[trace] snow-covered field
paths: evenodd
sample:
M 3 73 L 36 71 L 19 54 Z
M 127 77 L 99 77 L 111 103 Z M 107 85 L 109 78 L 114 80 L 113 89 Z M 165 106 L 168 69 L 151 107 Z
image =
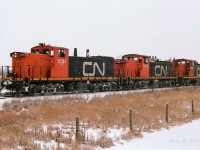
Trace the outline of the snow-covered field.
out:
M 91 128 L 88 124 L 84 122 L 85 128 L 81 128 L 81 131 L 86 135 L 86 139 L 93 141 L 97 141 L 103 138 L 106 143 L 108 139 L 112 139 L 112 143 L 110 145 L 114 142 L 115 146 L 105 149 L 106 150 L 154 150 L 186 150 L 190 149 L 195 150 L 200 150 L 200 137 L 198 133 L 200 133 L 200 120 L 197 120 L 190 123 L 184 124 L 186 125 L 171 127 L 168 131 L 167 129 L 163 129 L 159 131 L 155 131 L 151 133 L 143 133 L 143 137 L 139 138 L 133 139 L 129 141 L 122 140 L 129 130 L 128 128 L 120 128 L 116 127 L 104 129 Z M 123 91 L 112 92 L 90 93 L 75 94 L 63 95 L 41 96 L 34 97 L 12 98 L 6 98 L 0 97 L 0 110 L 2 109 L 2 105 L 6 102 L 9 102 L 13 100 L 18 100 L 22 101 L 28 99 L 32 101 L 54 99 L 52 100 L 57 100 L 62 98 L 73 97 L 81 97 L 85 98 L 85 101 L 90 101 L 94 97 L 103 97 L 107 95 L 117 94 L 138 93 L 142 93 L 152 91 L 152 89 L 147 89 L 143 90 Z M 75 136 L 74 131 L 75 127 L 73 123 L 69 125 L 65 125 L 55 124 L 54 126 L 45 124 L 41 127 L 43 132 L 47 134 L 47 128 L 49 132 L 56 136 L 57 131 L 61 132 L 63 137 L 75 141 Z M 45 148 L 53 149 L 57 148 L 58 143 L 54 140 L 35 140 L 34 143 L 42 149 L 47 149 Z M 65 143 L 61 143 L 59 147 L 64 149 L 70 146 Z M 156 91 L 171 89 L 170 87 L 165 89 L 153 89 Z M 97 150 L 105 150 L 99 147 L 96 147 Z M 72 135 L 70 134 L 73 133 L 73 137 L 67 137 Z M 34 129 L 30 128 L 30 132 Z M 23 149 L 23 147 L 19 148 L 17 149 Z
M 105 149 L 103 150 L 200 150 L 200 134 L 199 136 L 200 130 L 200 120 L 196 120 L 186 124 L 179 126 L 171 127 L 169 130 L 165 129 L 151 133 L 144 133 L 144 137 L 143 138 L 131 140 L 127 142 L 123 141 L 116 143 L 113 147 Z

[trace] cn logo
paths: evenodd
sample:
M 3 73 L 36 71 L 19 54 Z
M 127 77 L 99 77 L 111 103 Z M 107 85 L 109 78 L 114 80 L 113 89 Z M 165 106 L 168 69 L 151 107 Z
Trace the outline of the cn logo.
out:
M 168 74 L 168 70 L 167 65 L 165 68 L 164 66 L 156 65 L 155 68 L 155 76 L 167 76 Z
M 90 76 L 91 77 L 95 76 L 96 72 L 96 67 L 102 77 L 103 76 L 105 75 L 105 62 L 103 62 L 103 66 L 102 71 L 100 68 L 98 64 L 97 63 L 96 61 L 94 64 L 91 62 L 84 62 L 83 65 L 83 76 Z M 90 70 L 90 73 L 86 71 L 88 71 L 86 68 L 86 66 L 93 66 L 92 69 L 92 73 Z

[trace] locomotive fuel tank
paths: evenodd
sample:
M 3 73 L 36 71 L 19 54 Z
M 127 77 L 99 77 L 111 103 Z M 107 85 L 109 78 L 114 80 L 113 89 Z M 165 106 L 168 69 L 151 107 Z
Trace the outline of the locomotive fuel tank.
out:
M 69 59 L 69 77 L 114 77 L 114 58 L 110 57 L 99 56 L 85 57 L 78 57 L 70 56 Z

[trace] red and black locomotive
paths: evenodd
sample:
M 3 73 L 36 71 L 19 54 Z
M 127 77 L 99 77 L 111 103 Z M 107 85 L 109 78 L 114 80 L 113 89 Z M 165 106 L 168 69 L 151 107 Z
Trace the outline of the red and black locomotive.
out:
M 62 47 L 58 47 L 44 44 L 40 42 L 39 46 L 32 47 L 30 53 L 26 52 L 14 52 L 10 54 L 12 59 L 12 65 L 11 70 L 7 66 L 2 68 L 2 79 L 1 88 L 5 88 L 8 89 L 14 93 L 18 93 L 27 95 L 63 93 L 74 92 L 92 92 L 99 91 L 122 90 L 146 88 L 163 87 L 194 85 L 200 85 L 200 66 L 196 61 L 185 59 L 177 59 L 165 61 L 161 61 L 155 57 L 151 57 L 143 55 L 131 54 L 125 55 L 120 59 L 114 59 L 113 57 L 101 56 L 89 56 L 89 50 L 86 51 L 86 57 L 79 57 L 77 54 L 77 48 L 74 49 L 74 56 L 69 56 L 69 49 Z

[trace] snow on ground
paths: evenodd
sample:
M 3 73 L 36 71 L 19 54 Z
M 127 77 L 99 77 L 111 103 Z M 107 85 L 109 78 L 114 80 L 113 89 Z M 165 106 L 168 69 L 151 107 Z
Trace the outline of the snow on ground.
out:
M 2 105 L 6 102 L 10 102 L 14 99 L 12 98 L 8 98 L 0 97 L 0 110 L 2 110 Z
M 125 141 L 121 141 L 121 143 L 115 143 L 115 146 L 103 150 L 151 150 L 200 150 L 200 134 L 199 136 L 200 130 L 200 120 L 196 120 L 186 124 L 179 126 L 172 127 L 168 130 L 166 129 L 162 129 L 162 130 L 158 132 L 148 133 L 143 133 L 144 137 L 142 138 L 131 140 L 127 142 Z
M 141 138 L 133 139 L 129 141 L 119 140 L 121 137 L 121 135 L 128 133 L 128 129 L 124 129 L 122 128 L 118 129 L 110 128 L 105 131 L 103 131 L 100 129 L 88 129 L 87 128 L 86 133 L 89 139 L 92 139 L 97 140 L 97 138 L 99 138 L 102 133 L 106 135 L 114 141 L 115 146 L 113 146 L 109 148 L 103 149 L 98 147 L 96 150 L 190 150 L 188 149 L 195 150 L 199 150 L 200 148 L 200 135 L 199 137 L 200 129 L 200 119 L 199 119 L 183 125 L 179 126 L 170 127 L 169 129 L 161 129 L 160 131 L 156 131 L 151 133 L 143 133 L 143 137 Z M 39 141 L 35 141 L 39 146 L 40 144 L 41 149 L 45 149 L 46 147 L 53 148 L 51 147 L 57 148 L 57 144 L 56 142 L 52 140 L 53 141 L 45 141 L 47 142 Z M 59 146 L 65 147 L 67 145 L 63 144 Z M 47 126 L 44 126 L 44 131 L 46 127 Z M 75 140 L 75 137 L 73 137 L 73 140 Z M 62 127 L 61 130 L 62 132 Z
M 2 109 L 2 105 L 6 102 L 11 102 L 13 100 L 22 100 L 22 101 L 27 99 L 36 100 L 52 99 L 57 100 L 55 99 L 60 99 L 66 97 L 66 98 L 69 97 L 78 97 L 76 98 L 82 97 L 86 99 L 86 100 L 90 100 L 94 97 L 103 97 L 107 95 L 118 94 L 123 94 L 137 92 L 145 92 L 150 91 L 150 89 L 146 89 L 144 90 L 137 90 L 125 91 L 121 91 L 105 92 L 89 93 L 82 93 L 74 94 L 58 95 L 50 95 L 42 96 L 28 97 L 14 98 L 8 97 L 10 98 L 6 97 L 0 97 L 0 110 Z
M 161 131 L 156 131 L 152 133 L 143 133 L 144 137 L 127 141 L 120 140 L 122 135 L 128 134 L 128 129 L 118 128 L 110 128 L 105 131 L 98 129 L 93 129 L 89 128 L 85 130 L 88 138 L 95 139 L 99 138 L 102 133 L 106 135 L 107 137 L 112 138 L 115 143 L 115 146 L 105 149 L 97 148 L 97 150 L 133 150 L 131 149 L 138 150 L 186 150 L 190 149 L 195 150 L 200 150 L 200 137 L 198 133 L 200 133 L 200 120 L 197 120 L 187 124 L 177 127 L 179 126 L 172 127 L 168 130 L 163 128 Z M 41 100 L 50 98 L 57 99 L 71 97 L 84 97 L 87 101 L 95 97 L 103 97 L 107 95 L 118 94 L 136 93 L 152 91 L 152 89 L 146 89 L 144 90 L 138 90 L 124 91 L 110 92 L 88 93 L 76 94 L 62 95 L 42 96 L 32 97 L 28 97 L 28 99 L 37 100 Z M 36 139 L 35 144 L 39 145 L 42 149 L 49 148 L 49 149 L 53 148 L 57 148 L 57 143 L 55 140 L 47 141 L 37 141 Z M 18 99 L 23 101 L 27 99 L 26 97 L 22 98 L 6 98 L 0 97 L 0 109 L 2 109 L 3 103 Z M 64 128 L 59 125 L 59 129 L 64 132 L 66 132 Z M 47 127 L 45 124 L 42 129 L 47 132 Z M 61 143 L 60 147 L 65 148 L 66 145 Z M 163 90 L 167 90 L 165 89 L 153 89 L 156 91 Z M 73 136 L 72 140 L 75 140 L 75 136 Z M 170 87 L 166 89 L 171 89 Z M 56 135 L 56 129 L 55 132 Z
M 143 89 L 141 90 L 137 90 L 121 91 L 115 91 L 105 92 L 89 93 L 83 93 L 73 94 L 57 95 L 51 95 L 41 96 L 29 97 L 13 98 L 1 97 L 0 95 L 0 110 L 2 109 L 2 105 L 6 102 L 9 102 L 13 100 L 17 100 L 18 99 L 23 101 L 24 100 L 28 99 L 35 100 L 52 99 L 60 99 L 66 97 L 66 98 L 69 97 L 82 97 L 86 99 L 86 100 L 90 100 L 95 97 L 103 97 L 107 95 L 120 94 L 136 93 L 140 93 L 152 91 L 153 90 L 151 89 Z M 158 91 L 172 89 L 170 88 L 154 88 L 156 89 L 152 89 L 155 91 Z M 5 92 L 4 88 L 0 93 L 5 93 Z M 181 88 L 183 88 L 182 86 Z
M 84 137 L 90 141 L 96 141 L 100 139 L 105 137 L 110 138 L 115 142 L 119 140 L 123 134 L 127 134 L 129 130 L 128 128 L 109 128 L 105 130 L 99 129 L 89 128 L 85 129 L 81 127 L 80 126 L 80 131 L 83 131 L 86 135 L 86 137 Z M 61 133 L 61 137 L 71 140 L 75 142 L 75 126 L 71 125 L 67 126 L 65 126 L 62 124 L 53 124 L 51 127 L 51 132 L 48 128 L 51 126 L 45 125 L 44 124 L 41 128 L 44 133 L 48 133 L 50 131 L 51 133 L 51 134 L 55 135 L 59 132 Z M 41 150 L 47 150 L 45 149 L 52 150 L 57 149 L 58 147 L 58 143 L 54 140 L 34 140 L 34 144 L 40 147 Z M 62 143 L 60 143 L 60 148 L 66 149 L 69 148 L 69 145 Z M 25 131 L 33 131 L 33 129 L 29 128 Z
M 105 135 L 106 137 L 110 138 L 114 141 L 118 141 L 117 140 L 122 138 L 120 137 L 128 133 L 129 129 L 127 128 L 108 128 L 107 130 L 97 129 L 90 129 L 92 128 L 88 129 L 87 128 L 86 133 L 89 139 L 92 139 L 97 140 L 101 135 Z

